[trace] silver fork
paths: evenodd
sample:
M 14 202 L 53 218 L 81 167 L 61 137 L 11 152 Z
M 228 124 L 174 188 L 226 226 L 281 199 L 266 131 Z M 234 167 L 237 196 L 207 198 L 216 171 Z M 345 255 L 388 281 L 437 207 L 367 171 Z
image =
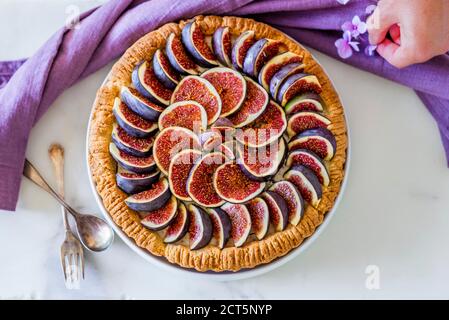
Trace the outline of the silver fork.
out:
M 82 246 L 79 240 L 74 235 L 70 227 L 68 220 L 68 214 L 65 208 L 61 207 L 63 218 L 63 222 L 65 230 L 65 239 L 60 248 L 60 256 L 62 268 L 64 273 L 65 282 L 67 289 L 79 289 L 81 280 L 84 279 L 84 255 Z M 58 144 L 52 144 L 48 151 L 50 158 L 52 162 L 57 182 L 57 189 L 60 196 L 64 199 L 64 150 L 62 146 Z

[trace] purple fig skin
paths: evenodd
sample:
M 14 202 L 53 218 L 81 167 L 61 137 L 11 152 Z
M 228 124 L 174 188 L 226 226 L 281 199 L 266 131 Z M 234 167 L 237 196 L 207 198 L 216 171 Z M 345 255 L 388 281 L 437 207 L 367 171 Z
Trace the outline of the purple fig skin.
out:
M 323 110 L 323 102 L 319 94 L 312 92 L 308 92 L 303 94 L 302 94 L 293 98 L 286 104 L 285 108 L 284 108 L 287 115 L 289 115 L 304 111 L 317 112 L 322 112 Z M 299 110 L 296 106 L 302 103 L 305 101 L 309 102 L 313 101 L 315 105 L 313 108 L 308 108 Z
M 222 64 L 226 66 L 231 66 L 232 64 L 229 56 L 226 54 L 223 41 L 223 37 L 225 33 L 229 33 L 229 28 L 227 27 L 220 27 L 214 32 L 212 40 L 213 48 L 213 50 L 218 59 L 218 61 Z
M 166 71 L 161 63 L 160 59 L 160 55 L 163 55 L 162 51 L 159 48 L 154 55 L 152 60 L 154 72 L 157 78 L 164 86 L 168 88 L 173 89 L 175 88 L 178 82 L 170 76 L 168 72 Z
M 289 51 L 286 51 L 275 56 L 264 64 L 258 75 L 258 82 L 267 90 L 269 90 L 269 81 L 272 79 L 265 79 L 267 73 L 274 68 L 278 68 L 283 65 L 284 66 L 291 63 L 302 63 L 302 57 Z
M 132 178 L 123 176 L 120 171 L 116 175 L 116 181 L 119 188 L 123 191 L 128 194 L 134 194 L 143 191 L 151 186 L 154 182 L 158 181 L 160 176 L 160 171 L 155 172 L 151 173 L 142 178 Z
M 282 216 L 282 224 L 280 228 L 281 231 L 285 229 L 288 223 L 288 214 L 289 210 L 286 201 L 278 194 L 272 191 L 268 190 L 264 192 L 269 195 L 274 200 L 276 204 L 279 209 L 279 212 Z M 265 194 L 262 194 L 262 198 L 267 202 L 266 197 L 267 198 Z M 275 214 L 270 211 L 270 215 Z
M 221 227 L 223 236 L 222 239 L 218 239 L 220 249 L 221 248 L 223 248 L 229 240 L 231 231 L 231 223 L 229 217 L 222 209 L 218 208 L 209 208 L 208 210 L 210 215 L 215 217 L 220 225 Z
M 298 149 L 289 153 L 289 157 L 287 161 L 287 166 L 292 166 L 298 164 L 303 165 L 309 168 L 316 173 L 320 181 L 324 186 L 328 186 L 330 181 L 330 177 L 326 167 L 318 155 L 311 151 L 304 149 Z M 308 160 L 303 162 L 303 161 L 294 162 L 293 157 L 301 154 L 308 156 Z M 316 172 L 316 167 L 320 168 L 319 172 Z M 312 160 L 312 164 L 308 163 Z
M 305 73 L 297 73 L 291 75 L 287 77 L 279 87 L 276 99 L 282 106 L 286 106 L 284 105 L 289 101 L 284 101 L 284 96 L 287 92 L 292 84 L 301 79 L 312 75 Z
M 289 188 L 291 192 L 296 194 L 297 196 L 297 203 L 295 203 L 295 209 L 294 207 L 295 213 L 294 211 L 292 216 L 290 212 L 289 212 L 288 216 L 289 222 L 293 224 L 293 225 L 297 225 L 302 217 L 304 212 L 304 201 L 298 189 L 291 182 L 287 181 L 280 181 L 273 184 L 270 188 L 270 190 L 280 195 L 286 202 L 288 208 L 288 204 L 289 200 L 285 198 L 281 192 L 278 188 L 282 186 Z M 291 219 L 295 220 L 297 221 L 291 221 L 293 220 Z M 299 211 L 298 213 L 298 209 L 299 207 Z M 290 207 L 289 210 L 290 211 Z
M 162 222 L 156 225 L 151 225 L 151 226 L 145 223 L 145 222 L 146 218 L 154 213 L 151 212 L 145 212 L 148 216 L 142 220 L 142 224 L 149 229 L 154 231 L 158 231 L 163 229 L 170 225 L 176 217 L 178 204 L 176 199 L 173 195 L 166 203 L 165 206 L 168 206 L 172 205 L 172 209 L 171 209 L 169 218 Z M 166 208 L 166 207 L 162 209 L 167 210 L 171 208 Z
M 310 183 L 314 189 L 315 192 L 318 200 L 321 199 L 322 195 L 322 187 L 317 177 L 314 172 L 310 169 L 302 165 L 295 165 L 288 171 L 296 171 L 302 173 L 304 176 Z M 304 199 L 305 195 L 301 194 Z M 298 189 L 300 188 L 297 185 Z
M 140 75 L 138 74 L 143 73 L 145 73 L 143 68 L 147 69 L 148 63 L 149 62 L 143 61 L 135 67 L 132 73 L 132 82 L 137 91 L 142 95 L 151 101 L 157 104 L 161 104 L 168 105 L 170 101 L 164 102 L 162 98 L 158 97 L 155 93 L 150 91 L 145 87 L 143 83 L 144 79 L 141 79 Z M 158 81 L 158 82 L 159 87 L 164 85 Z
M 304 64 L 300 63 L 291 63 L 283 67 L 277 72 L 274 75 L 270 81 L 269 90 L 271 95 L 275 100 L 278 94 L 278 91 L 281 85 L 285 80 L 287 78 L 291 75 L 305 71 L 304 70 Z
M 178 230 L 176 235 L 175 236 L 171 238 L 165 237 L 164 242 L 167 243 L 174 243 L 180 240 L 187 234 L 190 222 L 189 220 L 189 216 L 185 207 L 184 204 L 180 203 L 178 205 L 178 211 L 177 215 L 174 219 L 183 219 L 183 222 L 180 229 Z M 173 226 L 173 222 L 168 228 L 169 231 Z
M 206 68 L 210 68 L 215 66 L 219 64 L 215 61 L 210 61 L 205 59 L 195 46 L 192 40 L 191 33 L 192 35 L 192 31 L 191 29 L 196 27 L 195 22 L 193 21 L 185 25 L 181 33 L 181 39 L 187 51 L 193 58 L 197 64 L 201 66 Z
M 292 138 L 289 144 L 289 148 L 291 148 L 295 145 L 295 141 L 303 138 L 308 137 L 318 136 L 323 138 L 328 141 L 332 147 L 331 157 L 327 160 L 331 159 L 335 153 L 336 147 L 337 147 L 336 142 L 335 136 L 333 135 L 331 131 L 325 128 L 315 128 L 317 129 L 313 129 L 307 130 L 298 134 Z
M 130 164 L 124 159 L 120 156 L 120 152 L 118 148 L 112 143 L 110 145 L 110 154 L 119 165 L 126 170 L 136 173 L 143 173 L 141 174 L 154 172 L 156 168 L 156 164 L 154 160 L 150 163 L 143 167 L 133 166 L 135 165 Z
M 157 121 L 158 118 L 161 112 L 150 105 L 141 100 L 137 97 L 131 93 L 127 87 L 122 87 L 120 94 L 120 98 L 132 111 L 148 121 Z
M 232 50 L 231 55 L 232 64 L 235 69 L 240 70 L 243 68 L 243 62 L 245 57 L 243 57 L 243 59 L 240 58 L 239 53 L 240 49 L 248 42 L 251 46 L 255 41 L 255 36 L 254 31 L 249 30 L 244 32 L 238 37 L 234 43 Z
M 191 218 L 194 218 L 194 220 L 191 219 L 190 222 L 191 225 L 195 223 L 201 223 L 203 227 L 203 232 L 199 235 L 195 236 L 200 238 L 196 245 L 189 247 L 193 250 L 197 250 L 202 248 L 207 245 L 211 241 L 213 233 L 213 228 L 211 220 L 208 214 L 201 208 L 193 205 L 189 205 L 188 209 Z
M 260 39 L 253 44 L 248 51 L 244 60 L 243 67 L 243 71 L 247 74 L 253 77 L 257 77 L 257 75 L 258 71 L 254 69 L 257 67 L 255 66 L 257 58 L 260 52 L 265 46 L 268 41 L 267 39 L 263 38 L 264 39 Z
M 112 141 L 116 146 L 118 149 L 131 155 L 138 157 L 146 157 L 152 154 L 152 145 L 147 149 L 149 150 L 139 150 L 131 147 L 125 144 L 115 132 L 113 129 L 113 132 L 111 136 L 112 140 Z
M 158 194 L 151 198 L 145 199 L 145 201 L 141 201 L 137 202 L 134 198 L 135 194 L 129 197 L 124 201 L 130 209 L 137 211 L 153 211 L 159 209 L 164 206 L 171 197 L 171 193 L 169 187 L 168 181 L 164 177 L 165 181 L 163 185 L 163 190 Z
M 115 117 L 118 124 L 121 128 L 125 130 L 125 132 L 132 136 L 139 138 L 146 138 L 154 134 L 155 130 L 157 129 L 157 125 L 152 126 L 155 127 L 150 129 L 152 130 L 145 130 L 145 129 L 132 126 L 126 121 L 115 107 L 113 109 L 113 114 Z
M 176 56 L 177 55 L 173 52 L 172 45 L 173 39 L 175 38 L 175 34 L 171 33 L 167 41 L 165 52 L 170 63 L 173 68 L 178 72 L 182 74 L 190 74 L 194 75 L 198 74 L 197 66 L 193 69 L 186 69 L 181 66 L 178 62 Z

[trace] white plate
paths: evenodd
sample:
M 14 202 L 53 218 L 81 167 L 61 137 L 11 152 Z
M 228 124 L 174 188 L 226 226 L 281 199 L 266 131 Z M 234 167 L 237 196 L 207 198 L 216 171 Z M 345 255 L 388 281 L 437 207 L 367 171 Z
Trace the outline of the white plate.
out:
M 345 112 L 345 118 L 347 129 L 347 137 L 348 141 L 347 148 L 347 158 L 345 164 L 345 173 L 339 193 L 330 211 L 324 216 L 324 220 L 322 224 L 316 228 L 315 232 L 298 247 L 292 250 L 287 254 L 267 264 L 261 265 L 251 269 L 245 269 L 235 272 L 228 271 L 224 272 L 215 272 L 211 271 L 205 272 L 199 272 L 193 269 L 183 268 L 175 264 L 170 263 L 163 257 L 158 257 L 153 255 L 148 251 L 137 246 L 135 242 L 126 235 L 113 221 L 111 217 L 106 210 L 100 197 L 96 189 L 93 181 L 88 159 L 90 125 L 92 118 L 92 109 L 87 130 L 86 143 L 86 160 L 87 170 L 89 177 L 89 182 L 97 203 L 105 219 L 124 242 L 139 255 L 154 265 L 162 269 L 181 276 L 217 281 L 230 281 L 251 278 L 266 273 L 275 269 L 290 261 L 306 250 L 323 231 L 333 217 L 345 191 L 350 167 L 351 152 L 350 141 L 350 135 L 347 118 Z M 318 64 L 320 62 L 313 57 Z M 324 72 L 327 74 L 323 67 Z

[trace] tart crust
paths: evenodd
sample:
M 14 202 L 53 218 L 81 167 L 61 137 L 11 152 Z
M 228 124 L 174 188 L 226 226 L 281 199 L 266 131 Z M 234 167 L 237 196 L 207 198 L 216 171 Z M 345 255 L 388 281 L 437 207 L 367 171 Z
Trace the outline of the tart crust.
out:
M 116 164 L 109 153 L 109 146 L 114 119 L 112 112 L 114 98 L 118 96 L 122 85 L 130 85 L 132 70 L 142 59 L 150 60 L 156 50 L 164 46 L 169 34 L 173 32 L 179 36 L 186 21 L 166 24 L 142 37 L 126 51 L 120 59 L 116 62 L 106 80 L 98 91 L 93 107 L 89 136 L 88 159 L 94 183 L 107 211 L 117 225 L 139 246 L 158 256 L 164 256 L 170 262 L 186 268 L 193 268 L 199 271 L 236 271 L 268 263 L 284 255 L 301 244 L 307 237 L 311 236 L 317 227 L 323 222 L 324 216 L 332 207 L 339 192 L 345 172 L 344 168 L 347 152 L 347 132 L 343 108 L 339 98 L 329 79 L 319 64 L 314 60 L 309 52 L 289 37 L 269 25 L 245 18 L 235 17 L 199 16 L 195 18 L 206 35 L 211 35 L 219 26 L 228 26 L 232 34 L 237 35 L 247 30 L 253 30 L 257 38 L 264 37 L 282 41 L 290 51 L 304 56 L 305 71 L 317 76 L 323 88 L 321 96 L 326 106 L 325 114 L 332 122 L 329 129 L 335 135 L 337 146 L 335 156 L 328 164 L 331 181 L 329 187 L 324 187 L 321 202 L 317 208 L 308 205 L 300 222 L 297 226 L 290 225 L 283 231 L 270 234 L 262 240 L 251 241 L 240 247 L 228 247 L 221 249 L 210 244 L 199 250 L 190 250 L 187 246 L 180 244 L 165 244 L 161 236 L 141 225 L 139 215 L 127 207 L 124 201 L 128 196 L 117 187 L 115 175 L 116 171 Z

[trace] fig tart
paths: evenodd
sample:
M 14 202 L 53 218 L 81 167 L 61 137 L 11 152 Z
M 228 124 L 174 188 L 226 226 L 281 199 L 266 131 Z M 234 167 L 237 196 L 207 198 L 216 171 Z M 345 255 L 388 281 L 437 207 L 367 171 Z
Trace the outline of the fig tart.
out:
M 140 247 L 177 265 L 202 271 L 237 271 L 268 263 L 288 253 L 313 234 L 335 202 L 344 178 L 347 152 L 347 133 L 343 107 L 328 77 L 307 50 L 281 32 L 265 24 L 238 17 L 199 16 L 190 20 L 167 24 L 146 35 L 133 44 L 115 64 L 98 93 L 93 107 L 88 144 L 88 159 L 93 181 L 106 210 L 118 227 Z

